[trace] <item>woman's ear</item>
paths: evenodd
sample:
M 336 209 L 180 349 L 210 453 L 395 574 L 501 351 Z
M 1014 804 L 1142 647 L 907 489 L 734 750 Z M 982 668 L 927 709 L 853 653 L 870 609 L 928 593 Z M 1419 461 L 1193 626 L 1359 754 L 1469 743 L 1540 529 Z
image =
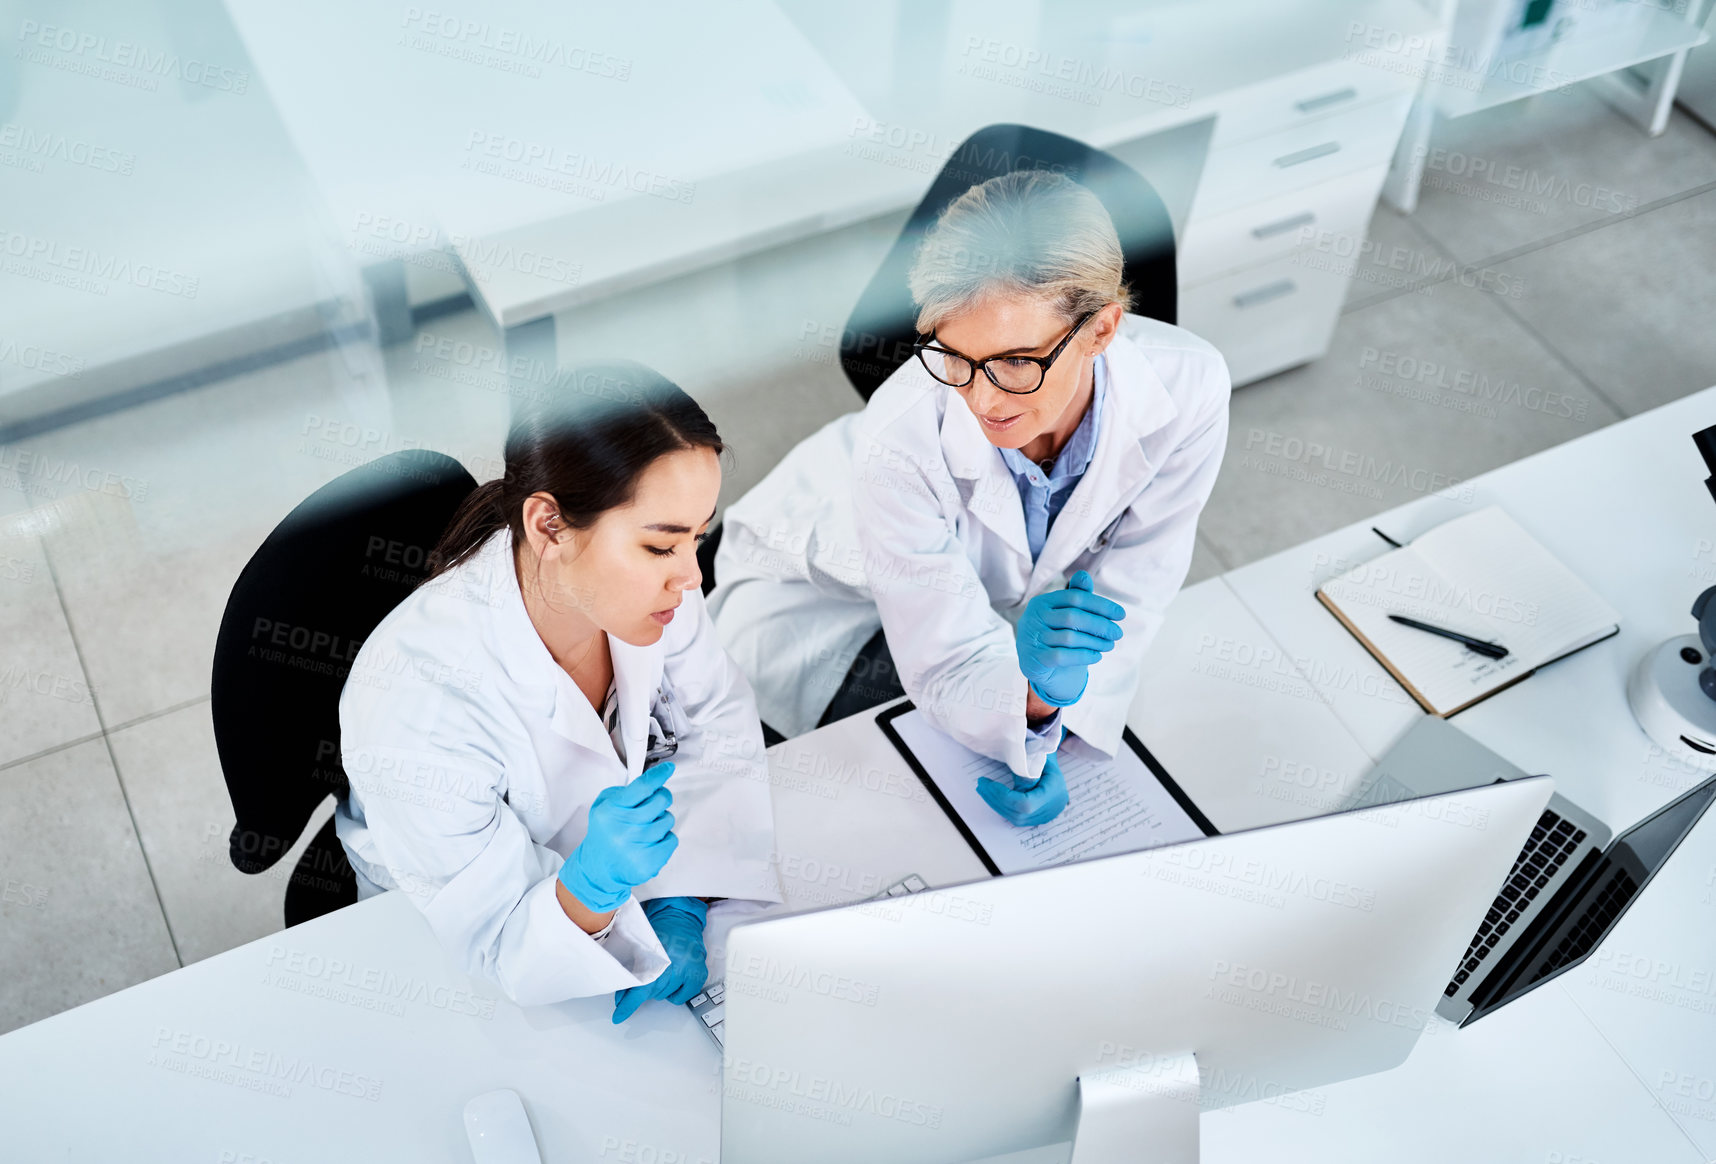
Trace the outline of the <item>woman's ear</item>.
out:
M 1092 320 L 1091 342 L 1090 355 L 1103 353 L 1118 334 L 1124 310 L 1121 304 L 1113 303 L 1100 310 Z
M 539 558 L 556 546 L 564 543 L 568 535 L 564 520 L 560 515 L 558 504 L 550 493 L 538 492 L 526 497 L 522 507 L 522 519 L 525 535 L 533 555 Z

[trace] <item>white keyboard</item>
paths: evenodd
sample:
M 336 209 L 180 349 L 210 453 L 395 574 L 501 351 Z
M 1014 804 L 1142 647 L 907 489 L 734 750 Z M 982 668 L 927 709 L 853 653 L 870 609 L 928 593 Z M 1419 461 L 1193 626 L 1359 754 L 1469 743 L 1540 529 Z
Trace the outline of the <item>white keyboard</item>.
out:
M 724 1047 L 725 995 L 724 980 L 714 979 L 707 983 L 705 989 L 686 1004 L 700 1021 L 719 1047 Z M 913 874 L 890 886 L 871 900 L 908 895 L 926 890 L 930 887 L 920 876 Z

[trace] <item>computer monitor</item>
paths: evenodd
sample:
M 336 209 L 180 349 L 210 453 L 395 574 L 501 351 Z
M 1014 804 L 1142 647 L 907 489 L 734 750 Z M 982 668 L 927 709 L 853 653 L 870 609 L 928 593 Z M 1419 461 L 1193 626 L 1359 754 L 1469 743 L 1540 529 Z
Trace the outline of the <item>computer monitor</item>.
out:
M 1072 1140 L 1074 1162 L 1196 1160 L 1197 1113 L 1392 1068 L 1404 1061 L 1441 997 L 1448 977 L 1553 791 L 1550 777 L 1532 777 L 856 905 L 767 918 L 735 926 L 727 941 L 722 1160 L 736 1164 L 967 1160 Z

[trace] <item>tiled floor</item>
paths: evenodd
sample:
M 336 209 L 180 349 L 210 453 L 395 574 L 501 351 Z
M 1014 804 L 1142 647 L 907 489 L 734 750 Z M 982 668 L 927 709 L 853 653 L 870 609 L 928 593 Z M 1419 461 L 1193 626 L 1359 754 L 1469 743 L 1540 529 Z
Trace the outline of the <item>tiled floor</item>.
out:
M 494 336 L 474 311 L 426 323 L 413 340 L 383 352 L 362 345 L 318 353 L 28 440 L 1 460 L 0 573 L 0 1032 L 278 929 L 285 874 L 298 853 L 255 879 L 238 874 L 225 857 L 231 814 L 212 740 L 208 678 L 212 645 L 230 585 L 260 540 L 302 497 L 351 466 L 396 449 L 424 444 L 458 455 L 480 480 L 497 473 L 507 404 L 478 368 L 436 359 L 419 340 L 445 335 L 493 346 Z M 1334 527 L 1716 383 L 1716 138 L 1678 112 L 1665 136 L 1651 140 L 1582 89 L 1497 109 L 1439 127 L 1421 208 L 1411 217 L 1378 209 L 1371 238 L 1460 266 L 1458 272 L 1421 287 L 1376 264 L 1360 265 L 1328 356 L 1235 393 L 1227 462 L 1202 524 L 1191 577 L 1206 578 Z M 900 225 L 891 217 L 590 306 L 559 321 L 565 358 L 612 351 L 650 362 L 698 394 L 735 446 L 723 500 L 735 499 L 804 434 L 858 403 L 836 367 L 829 339 Z M 1409 468 L 1401 484 L 1293 481 L 1268 453 L 1273 433 Z M 1477 156 L 1521 167 L 1544 197 L 1502 200 L 1460 177 Z

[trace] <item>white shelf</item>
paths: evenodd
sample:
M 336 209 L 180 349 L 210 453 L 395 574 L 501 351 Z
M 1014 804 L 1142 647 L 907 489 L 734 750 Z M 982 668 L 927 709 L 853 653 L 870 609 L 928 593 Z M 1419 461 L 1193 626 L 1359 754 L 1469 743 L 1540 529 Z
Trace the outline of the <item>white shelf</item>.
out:
M 1609 13 L 1580 15 L 1578 25 L 1564 38 L 1537 52 L 1465 64 L 1432 65 L 1424 87 L 1443 117 L 1458 117 L 1610 73 L 1704 43 L 1708 36 L 1682 13 L 1661 9 L 1646 3 L 1617 3 Z

